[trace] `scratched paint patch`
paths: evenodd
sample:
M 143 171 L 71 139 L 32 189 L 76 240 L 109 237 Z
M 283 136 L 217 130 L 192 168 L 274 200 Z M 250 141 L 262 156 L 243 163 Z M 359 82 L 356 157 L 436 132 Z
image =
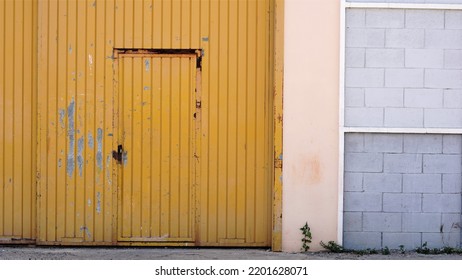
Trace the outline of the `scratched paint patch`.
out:
M 101 212 L 101 194 L 102 193 L 98 192 L 96 194 L 97 201 L 96 206 L 96 211 L 99 215 Z
M 93 58 L 91 54 L 88 55 L 89 66 L 90 76 L 92 76 L 93 66 Z
M 68 119 L 68 132 L 67 130 L 68 142 L 69 148 L 67 158 L 67 170 L 66 170 L 69 177 L 72 177 L 75 166 L 74 150 L 75 148 L 75 102 L 73 97 L 68 107 L 67 115 Z
M 150 68 L 150 63 L 149 59 L 145 59 L 145 63 L 144 61 L 145 67 L 145 71 L 148 72 L 149 72 Z
M 127 151 L 124 151 L 122 154 L 122 161 L 124 166 L 126 166 L 128 163 L 128 155 Z
M 78 139 L 77 148 L 77 162 L 79 174 L 79 176 L 82 176 L 82 173 L 84 161 L 83 155 L 84 145 L 84 138 L 83 136 Z
M 106 178 L 109 186 L 110 185 L 112 184 L 111 174 L 111 170 L 110 166 L 111 162 L 111 155 L 109 155 L 107 156 L 106 167 Z
M 97 131 L 97 155 L 96 153 L 97 166 L 100 171 L 103 169 L 103 158 L 102 154 L 103 146 L 103 130 L 100 128 L 98 128 Z
M 85 226 L 81 226 L 80 229 L 80 231 L 84 231 L 86 234 L 88 238 L 91 238 L 91 234 L 89 229 Z
M 65 126 L 64 119 L 65 119 L 65 115 L 66 113 L 64 109 L 59 109 L 59 123 L 62 129 L 63 128 L 64 130 Z
M 88 135 L 88 145 L 92 150 L 94 147 L 94 141 L 93 136 L 91 132 L 89 132 Z

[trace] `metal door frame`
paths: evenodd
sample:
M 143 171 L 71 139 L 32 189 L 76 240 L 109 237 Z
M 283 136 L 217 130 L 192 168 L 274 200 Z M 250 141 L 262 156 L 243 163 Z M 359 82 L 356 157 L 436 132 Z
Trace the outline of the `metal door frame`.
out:
M 187 241 L 170 239 L 164 242 L 159 238 L 136 238 L 126 239 L 120 236 L 120 220 L 122 216 L 122 210 L 119 204 L 123 185 L 121 181 L 122 167 L 114 160 L 112 161 L 113 179 L 115 183 L 113 199 L 113 242 L 119 245 L 148 246 L 196 246 L 200 240 L 198 232 L 200 219 L 199 210 L 199 185 L 200 165 L 199 161 L 200 149 L 201 115 L 201 61 L 202 51 L 193 49 L 114 49 L 113 57 L 114 61 L 113 67 L 114 75 L 114 112 L 113 116 L 114 126 L 113 149 L 116 151 L 121 138 L 121 121 L 120 111 L 122 94 L 119 91 L 119 59 L 130 57 L 132 58 L 136 57 L 140 58 L 147 57 L 151 58 L 160 57 L 180 58 L 185 57 L 192 58 L 196 58 L 195 93 L 196 95 L 195 106 L 195 117 L 191 116 L 194 122 L 193 129 L 193 166 L 192 170 L 193 182 L 191 186 L 191 212 L 192 241 Z

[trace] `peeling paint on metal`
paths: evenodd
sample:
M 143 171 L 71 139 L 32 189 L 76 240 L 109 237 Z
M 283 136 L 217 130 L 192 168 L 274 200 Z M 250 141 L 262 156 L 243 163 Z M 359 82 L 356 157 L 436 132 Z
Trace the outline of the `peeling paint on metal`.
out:
M 92 67 L 93 63 L 93 59 L 91 54 L 89 54 L 88 57 L 89 62 L 89 66 L 90 76 L 92 76 L 92 72 L 93 68 Z
M 208 42 L 209 40 L 209 38 L 207 37 L 202 37 L 202 41 L 204 42 Z
M 61 168 L 62 166 L 62 159 L 60 159 L 62 158 L 58 159 L 58 168 Z
M 72 55 L 72 47 L 70 44 L 68 50 L 70 55 L 71 53 Z
M 145 67 L 145 71 L 148 72 L 149 72 L 150 67 L 150 63 L 149 59 L 145 59 L 145 63 L 144 61 Z
M 100 128 L 98 128 L 97 131 L 97 151 L 96 158 L 97 162 L 97 166 L 101 171 L 103 168 L 103 159 L 102 155 L 103 139 L 103 130 Z
M 79 172 L 79 176 L 82 176 L 82 173 L 84 161 L 83 155 L 84 143 L 84 138 L 83 136 L 78 139 L 77 148 L 77 163 Z
M 91 207 L 92 201 L 91 203 L 91 199 L 88 199 L 87 203 L 89 207 L 90 205 Z
M 65 119 L 65 109 L 59 109 L 59 121 L 61 128 L 65 128 L 64 117 Z
M 98 192 L 96 194 L 97 201 L 96 206 L 96 211 L 99 215 L 101 212 L 101 194 L 102 193 Z
M 91 132 L 89 132 L 88 135 L 88 145 L 92 150 L 94 147 L 94 140 Z
M 281 160 L 283 159 L 283 155 L 281 153 L 279 156 L 280 161 Z
M 68 133 L 67 131 L 69 142 L 69 148 L 67 158 L 67 173 L 69 177 L 72 177 L 73 171 L 75 167 L 74 148 L 75 150 L 75 102 L 73 98 L 72 98 L 71 102 L 68 107 L 68 113 L 67 111 L 68 119 Z
M 144 90 L 147 90 L 145 91 L 150 90 L 150 87 L 148 86 L 144 86 Z
M 124 151 L 122 155 L 122 161 L 124 166 L 126 166 L 128 162 L 128 155 L 126 151 Z
M 110 163 L 111 161 L 111 155 L 109 155 L 107 156 L 106 167 L 106 175 L 108 184 L 110 185 L 112 184 L 111 173 Z
M 80 229 L 80 231 L 84 231 L 89 239 L 90 237 L 91 239 L 91 234 L 89 230 L 86 226 L 81 226 Z

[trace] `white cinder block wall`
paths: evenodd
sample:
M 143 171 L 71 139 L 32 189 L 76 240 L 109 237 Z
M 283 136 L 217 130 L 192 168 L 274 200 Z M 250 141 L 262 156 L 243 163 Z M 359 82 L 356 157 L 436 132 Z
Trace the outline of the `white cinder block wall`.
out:
M 385 128 L 397 128 L 403 131 L 417 128 L 462 129 L 462 10 L 442 10 L 346 8 L 345 50 L 345 112 L 344 119 L 346 130 L 353 128 L 358 133 L 345 133 L 343 243 L 345 247 L 358 249 L 387 247 L 398 248 L 401 244 L 410 250 L 426 242 L 430 247 L 461 246 L 462 139 L 460 135 L 416 133 L 385 134 L 371 132 Z M 353 1 L 349 2 L 452 3 L 462 4 L 462 1 L 383 1 Z

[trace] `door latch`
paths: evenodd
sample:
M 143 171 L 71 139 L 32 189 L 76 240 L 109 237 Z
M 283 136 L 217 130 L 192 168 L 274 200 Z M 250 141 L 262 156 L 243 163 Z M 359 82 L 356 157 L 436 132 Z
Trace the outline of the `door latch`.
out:
M 113 151 L 112 154 L 113 158 L 118 162 L 116 163 L 122 164 L 123 156 L 123 147 L 122 145 L 118 145 L 117 151 Z

